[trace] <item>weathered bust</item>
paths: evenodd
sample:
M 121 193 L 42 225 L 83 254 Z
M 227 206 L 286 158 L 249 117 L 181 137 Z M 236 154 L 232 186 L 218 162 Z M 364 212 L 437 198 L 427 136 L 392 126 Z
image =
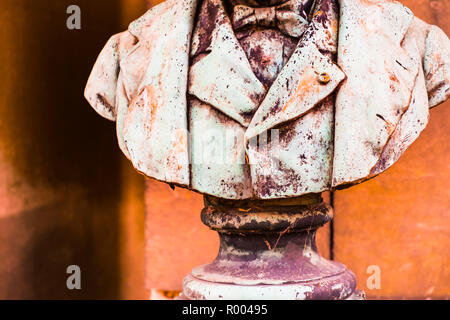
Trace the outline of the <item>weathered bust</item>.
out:
M 336 1 L 326 0 L 296 0 L 290 1 L 298 14 L 297 38 L 274 27 L 278 22 L 248 24 L 241 28 L 247 17 L 237 20 L 237 28 L 232 25 L 233 5 L 266 5 L 269 1 L 192 0 L 178 1 L 169 0 L 150 10 L 125 32 L 112 37 L 98 59 L 86 89 L 86 98 L 101 115 L 116 121 L 119 144 L 136 168 L 146 176 L 215 196 L 230 199 L 267 198 L 282 198 L 320 192 L 361 182 L 378 174 L 390 167 L 427 125 L 428 109 L 444 101 L 450 94 L 450 42 L 441 30 L 414 17 L 410 10 L 396 2 L 380 1 L 340 0 L 341 19 Z M 261 146 L 250 141 L 260 134 Z M 278 139 L 268 139 L 271 129 Z
M 446 100 L 450 94 L 450 41 L 441 30 L 414 17 L 411 11 L 398 2 L 383 0 L 308 0 L 274 1 L 245 0 L 169 0 L 151 9 L 131 25 L 127 31 L 113 36 L 99 56 L 87 85 L 85 95 L 96 111 L 106 118 L 116 121 L 119 145 L 136 169 L 148 177 L 193 190 L 211 197 L 207 205 L 215 201 L 236 200 L 236 209 L 245 201 L 250 209 L 256 206 L 250 201 L 258 201 L 264 208 L 264 200 L 313 197 L 324 191 L 348 187 L 374 177 L 394 164 L 428 124 L 429 109 Z M 277 206 L 287 204 L 281 199 Z

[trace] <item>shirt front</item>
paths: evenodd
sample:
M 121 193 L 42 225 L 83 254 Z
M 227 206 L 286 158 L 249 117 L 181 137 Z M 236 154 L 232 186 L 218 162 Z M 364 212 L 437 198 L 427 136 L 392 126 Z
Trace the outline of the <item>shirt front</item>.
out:
M 285 33 L 275 26 L 266 26 L 263 24 L 254 24 L 239 28 L 233 27 L 236 36 L 245 53 L 253 71 L 256 76 L 264 85 L 268 89 L 289 59 L 296 48 L 299 38 Z M 306 26 L 309 21 L 311 11 L 314 0 L 295 0 L 293 2 L 295 7 L 299 8 L 301 14 L 302 22 Z M 255 1 L 241 0 L 225 0 L 224 4 L 231 8 L 227 11 L 233 11 L 233 7 L 241 5 L 255 6 Z M 270 5 L 273 7 L 287 1 L 276 1 Z M 256 9 L 262 6 L 257 4 Z M 202 11 L 200 15 L 205 14 Z

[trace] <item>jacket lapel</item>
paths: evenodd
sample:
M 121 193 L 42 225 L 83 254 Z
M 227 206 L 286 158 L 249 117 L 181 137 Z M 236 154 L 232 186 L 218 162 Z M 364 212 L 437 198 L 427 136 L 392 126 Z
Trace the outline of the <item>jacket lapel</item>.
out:
M 189 76 L 188 93 L 215 107 L 247 128 L 254 112 L 258 107 L 266 92 L 263 85 L 254 74 L 244 51 L 236 38 L 230 21 L 226 13 L 221 0 L 206 0 L 203 5 L 208 7 L 208 12 L 213 15 L 208 17 L 208 23 L 215 25 L 210 36 L 209 43 L 205 45 L 200 38 L 206 35 L 200 35 L 201 30 L 195 30 L 192 43 L 192 55 L 204 54 L 190 69 Z M 200 20 L 197 25 L 207 29 Z
M 380 0 L 340 0 L 341 5 L 338 62 L 347 77 L 337 94 L 335 117 L 335 147 L 333 177 L 333 186 L 365 180 L 373 175 L 371 171 L 378 161 L 388 141 L 395 130 L 399 121 L 410 106 L 412 93 L 421 63 L 412 58 L 403 46 L 403 40 L 413 18 L 411 11 L 399 3 Z
M 309 111 L 325 98 L 332 93 L 345 76 L 339 67 L 327 56 L 336 52 L 337 36 L 338 12 L 331 0 L 323 0 L 315 7 L 315 12 L 309 25 L 293 54 L 269 90 L 264 100 L 255 114 L 246 133 L 246 139 L 250 139 L 273 127 L 302 116 Z

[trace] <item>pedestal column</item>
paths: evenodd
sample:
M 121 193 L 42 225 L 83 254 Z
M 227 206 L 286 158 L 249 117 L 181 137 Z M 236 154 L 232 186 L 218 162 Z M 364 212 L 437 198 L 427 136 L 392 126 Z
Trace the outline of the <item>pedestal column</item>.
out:
M 332 219 L 332 208 L 323 202 L 319 193 L 291 199 L 273 200 L 253 200 L 243 201 L 227 200 L 205 196 L 205 207 L 202 211 L 201 217 L 203 223 L 219 233 L 220 241 L 220 249 L 216 258 L 212 263 L 194 268 L 183 282 L 183 296 L 188 299 L 278 299 L 295 300 L 318 299 L 354 299 L 362 296 L 356 289 L 355 275 L 342 264 L 327 260 L 318 254 L 315 239 L 316 230 Z

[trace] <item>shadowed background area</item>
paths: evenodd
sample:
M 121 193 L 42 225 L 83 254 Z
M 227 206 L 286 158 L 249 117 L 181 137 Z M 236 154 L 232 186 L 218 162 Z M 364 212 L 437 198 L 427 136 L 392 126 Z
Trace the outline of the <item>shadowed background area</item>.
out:
M 217 252 L 217 235 L 201 224 L 199 215 L 203 203 L 200 195 L 177 188 L 173 191 L 165 184 L 145 180 L 133 170 L 118 148 L 115 133 L 115 125 L 97 115 L 83 98 L 83 90 L 93 63 L 109 36 L 126 29 L 128 24 L 147 10 L 145 0 L 41 0 L 1 0 L 0 5 L 0 71 L 2 75 L 0 79 L 0 299 L 48 298 L 67 299 L 83 298 L 148 299 L 152 289 L 155 294 L 168 295 L 167 291 L 180 290 L 182 278 L 195 266 L 210 262 Z M 450 137 L 448 126 L 450 119 L 450 102 L 431 110 L 430 124 L 418 140 L 390 170 L 369 182 L 334 194 L 335 220 L 332 229 L 328 226 L 320 232 L 318 241 L 321 254 L 344 263 L 357 275 L 359 288 L 365 290 L 369 298 L 448 298 L 450 294 L 449 217 Z M 450 35 L 450 6 L 446 0 L 404 0 L 405 4 L 419 17 L 442 28 Z M 82 289 L 70 291 L 66 287 L 66 268 L 71 264 L 79 265 L 82 273 Z M 66 8 L 73 3 L 81 7 L 81 30 L 67 30 L 66 25 Z M 367 268 L 372 265 L 379 266 L 381 273 L 381 289 L 367 288 Z M 149 1 L 150 6 L 159 1 Z
M 95 115 L 83 97 L 85 83 L 95 59 L 109 36 L 124 29 L 127 23 L 123 22 L 132 9 L 139 14 L 145 10 L 145 3 L 139 2 L 140 10 L 133 7 L 133 1 L 106 0 L 102 1 L 73 1 L 51 0 L 41 1 L 19 0 L 3 0 L 0 4 L 1 73 L 0 88 L 0 298 L 119 298 L 126 284 L 119 275 L 127 269 L 121 265 L 123 248 L 127 242 L 123 238 L 123 211 L 132 212 L 136 205 L 125 205 L 130 189 L 127 184 L 127 173 L 122 170 L 121 157 L 115 138 L 115 125 Z M 82 273 L 82 290 L 69 291 L 66 287 L 66 267 L 72 264 L 80 265 Z M 76 3 L 81 9 L 81 30 L 70 30 L 66 27 L 67 7 Z M 141 229 L 134 233 L 143 235 L 143 223 Z M 138 191 L 132 196 L 140 196 Z

